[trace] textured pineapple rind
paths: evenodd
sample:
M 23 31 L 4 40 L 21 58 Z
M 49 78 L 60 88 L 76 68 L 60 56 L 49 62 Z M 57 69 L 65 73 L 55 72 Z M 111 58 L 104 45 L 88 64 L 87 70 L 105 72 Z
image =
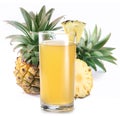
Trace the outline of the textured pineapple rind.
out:
M 14 76 L 15 74 L 17 84 L 21 87 L 22 87 L 25 92 L 31 94 L 39 94 L 40 92 L 40 85 L 39 72 L 39 68 L 35 66 L 30 65 L 23 61 L 21 56 L 17 58 L 16 63 L 15 69 L 14 72 Z

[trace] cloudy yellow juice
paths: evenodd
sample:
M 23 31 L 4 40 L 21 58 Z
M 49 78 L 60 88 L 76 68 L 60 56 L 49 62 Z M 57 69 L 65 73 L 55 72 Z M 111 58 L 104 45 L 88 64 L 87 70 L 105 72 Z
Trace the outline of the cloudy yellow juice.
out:
M 67 43 L 61 40 L 58 41 L 54 40 L 49 40 L 44 42 L 39 46 L 40 48 L 40 86 L 40 94 L 41 100 L 44 104 L 55 105 L 60 105 L 69 104 L 73 102 L 74 98 L 74 67 L 75 57 L 76 45 L 73 43 Z

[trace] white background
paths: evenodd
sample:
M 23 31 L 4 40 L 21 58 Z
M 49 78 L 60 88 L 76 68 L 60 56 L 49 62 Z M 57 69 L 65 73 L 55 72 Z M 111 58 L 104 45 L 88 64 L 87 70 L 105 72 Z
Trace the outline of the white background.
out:
M 94 116 L 120 116 L 120 75 L 119 77 L 120 69 L 120 42 L 119 44 L 120 36 L 120 3 L 116 0 L 107 1 L 105 0 L 98 0 L 100 1 L 94 0 L 66 0 L 62 1 L 44 0 L 6 0 L 1 0 L 0 3 L 0 116 L 16 115 L 17 116 L 35 116 L 46 115 L 44 116 L 53 115 L 72 115 L 89 116 L 87 115 Z M 11 34 L 17 34 L 18 32 L 16 29 L 9 25 L 4 22 L 6 20 L 10 20 L 23 21 L 22 16 L 19 9 L 21 7 L 25 8 L 27 11 L 31 11 L 38 12 L 42 5 L 46 5 L 47 9 L 51 8 L 55 8 L 53 15 L 53 19 L 58 16 L 65 15 L 66 19 L 75 19 L 80 20 L 86 22 L 86 29 L 94 30 L 92 29 L 96 23 L 102 30 L 102 37 L 103 37 L 110 32 L 112 33 L 111 37 L 106 46 L 112 47 L 116 48 L 113 55 L 117 58 L 117 66 L 109 63 L 105 63 L 106 68 L 108 72 L 105 73 L 100 70 L 97 72 L 93 71 L 94 83 L 90 96 L 83 99 L 79 99 L 75 100 L 75 107 L 74 111 L 67 113 L 53 113 L 45 112 L 40 109 L 40 102 L 39 95 L 35 96 L 24 93 L 22 89 L 17 85 L 13 72 L 15 64 L 15 60 L 17 55 L 16 52 L 12 51 L 13 46 L 10 46 L 9 41 L 4 38 Z

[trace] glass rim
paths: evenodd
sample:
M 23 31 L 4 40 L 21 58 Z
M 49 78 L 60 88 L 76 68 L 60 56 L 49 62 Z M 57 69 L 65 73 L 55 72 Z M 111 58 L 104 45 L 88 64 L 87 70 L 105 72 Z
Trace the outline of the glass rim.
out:
M 46 31 L 41 31 L 37 33 L 42 34 L 66 34 L 66 35 L 68 34 L 63 31 L 65 30 L 50 30 L 52 31 L 48 30 L 44 30 Z

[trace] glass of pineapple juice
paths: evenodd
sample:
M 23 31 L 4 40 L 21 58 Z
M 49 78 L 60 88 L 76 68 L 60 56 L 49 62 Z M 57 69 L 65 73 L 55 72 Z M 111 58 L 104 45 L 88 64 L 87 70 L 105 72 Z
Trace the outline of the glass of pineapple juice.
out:
M 59 112 L 65 112 L 73 110 L 74 106 L 74 79 L 75 67 L 74 65 L 75 61 L 76 45 L 74 42 L 70 41 L 69 40 L 68 35 L 63 32 L 49 31 L 39 32 L 39 52 L 40 70 L 40 94 L 41 104 L 41 108 L 48 111 Z

